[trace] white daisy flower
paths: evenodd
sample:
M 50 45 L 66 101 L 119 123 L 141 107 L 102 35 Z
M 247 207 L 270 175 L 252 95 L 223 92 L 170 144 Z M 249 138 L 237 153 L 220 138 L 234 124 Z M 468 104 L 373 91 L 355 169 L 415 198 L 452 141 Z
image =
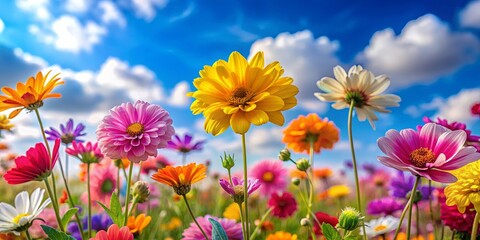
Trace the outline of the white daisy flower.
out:
M 15 207 L 9 204 L 2 202 L 0 204 L 0 232 L 12 232 L 19 236 L 21 231 L 25 231 L 30 227 L 32 222 L 51 201 L 49 197 L 43 202 L 43 198 L 45 190 L 38 188 L 33 191 L 30 198 L 27 191 L 23 191 L 18 194 L 15 199 Z
M 350 107 L 351 102 L 354 101 L 355 108 L 359 121 L 365 121 L 367 118 L 374 130 L 375 128 L 373 121 L 379 120 L 374 112 L 390 113 L 385 107 L 396 107 L 401 100 L 397 95 L 391 94 L 381 94 L 387 89 L 390 84 L 389 78 L 385 75 L 376 76 L 371 72 L 358 65 L 350 68 L 348 75 L 342 67 L 338 66 L 334 68 L 335 79 L 329 77 L 325 77 L 318 81 L 317 86 L 325 93 L 315 93 L 315 96 L 322 101 L 331 102 L 335 102 L 332 107 L 338 110 Z
M 366 234 L 369 238 L 389 233 L 393 231 L 397 228 L 400 221 L 398 218 L 391 216 L 385 216 L 387 217 L 383 217 L 376 219 L 374 219 L 370 221 L 365 224 L 365 230 Z M 363 229 L 362 231 L 362 236 L 363 234 Z

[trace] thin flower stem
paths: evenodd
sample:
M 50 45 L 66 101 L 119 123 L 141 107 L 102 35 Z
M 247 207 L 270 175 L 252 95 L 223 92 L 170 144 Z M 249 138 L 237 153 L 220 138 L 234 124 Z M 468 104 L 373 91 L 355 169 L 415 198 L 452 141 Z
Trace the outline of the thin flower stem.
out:
M 357 164 L 356 159 L 354 145 L 353 141 L 352 126 L 353 110 L 355 105 L 355 101 L 351 100 L 349 109 L 348 118 L 348 133 L 351 152 L 352 157 L 352 161 L 355 179 L 356 189 L 357 206 L 359 211 L 363 216 L 363 209 L 361 205 L 361 201 L 360 188 L 359 181 Z M 364 233 L 366 232 L 365 227 L 365 225 L 362 225 L 362 229 Z M 367 240 L 366 234 L 363 234 L 363 240 Z
M 473 227 L 471 235 L 471 239 L 476 239 L 477 235 L 478 227 L 480 219 L 480 215 L 479 212 L 476 212 L 473 224 Z
M 91 197 L 90 180 L 90 163 L 87 163 L 87 184 L 88 202 L 88 238 L 91 238 L 92 234 L 92 222 L 91 205 Z
M 137 177 L 137 181 L 140 181 L 142 169 L 142 163 L 144 162 L 140 162 L 139 165 L 139 169 Z
M 32 239 L 28 231 L 28 230 L 29 229 L 25 230 L 27 240 L 32 240 Z
M 130 184 L 132 176 L 133 170 L 133 163 L 130 163 L 129 173 L 128 176 L 127 181 L 126 185 L 127 184 L 125 205 L 125 215 L 124 222 L 123 226 L 126 226 L 128 218 L 128 208 L 130 200 Z
M 250 239 L 254 240 L 261 226 L 273 209 L 274 208 L 269 208 L 267 211 L 262 217 L 259 224 L 256 227 L 252 233 L 250 237 Z
M 250 239 L 249 229 L 249 225 L 248 206 L 248 183 L 247 178 L 248 180 L 247 167 L 247 156 L 245 134 L 246 133 L 242 134 L 242 147 L 243 161 L 244 181 L 244 192 L 245 212 L 245 221 L 246 227 L 245 225 L 246 235 L 246 240 Z
M 120 194 L 120 167 L 121 166 L 117 167 L 117 173 L 116 182 L 117 196 L 121 195 Z M 121 162 L 120 164 L 122 164 Z
M 57 223 L 59 227 L 62 232 L 65 232 L 63 225 L 61 221 L 61 218 L 59 212 L 58 206 L 56 202 L 52 201 L 52 203 L 56 218 L 57 222 Z M 50 185 L 48 181 L 48 178 L 44 179 L 44 181 L 47 191 L 49 195 L 50 199 L 52 199 L 53 192 L 52 191 Z
M 418 240 L 420 233 L 420 223 L 419 208 L 418 203 L 415 203 L 416 219 L 416 232 L 417 230 L 416 235 L 416 236 Z
M 410 198 L 409 200 L 406 204 L 406 205 L 403 210 L 401 215 L 399 224 L 396 230 L 393 238 L 394 240 L 397 239 L 399 233 L 402 225 L 402 223 L 408 209 L 408 207 L 410 204 Z
M 185 194 L 183 195 L 182 196 L 186 204 L 187 208 L 188 209 L 190 214 L 193 219 L 193 220 L 196 224 L 204 236 L 206 240 L 210 240 L 209 239 L 203 228 L 201 226 L 196 219 L 192 211 Z
M 228 172 L 228 176 L 230 185 L 234 186 L 233 185 L 231 174 L 231 169 L 227 169 Z
M 138 199 L 136 198 L 134 198 L 132 204 L 130 208 L 130 210 L 129 210 L 127 215 L 130 215 L 134 210 L 138 202 Z
M 314 188 L 312 179 L 309 175 L 307 171 L 305 171 L 308 184 L 309 188 L 308 197 L 307 209 L 307 213 L 306 218 L 309 219 L 310 219 L 310 215 L 312 211 L 311 210 L 313 203 Z
M 451 240 L 454 240 L 455 239 L 456 231 L 454 230 L 452 231 Z
M 309 229 L 312 240 L 316 240 L 316 235 L 313 229 L 314 228 L 310 226 L 308 227 Z
M 246 239 L 245 235 L 246 231 L 245 228 L 245 224 L 243 214 L 243 210 L 242 203 L 237 203 L 239 207 L 240 211 L 240 218 L 242 226 L 242 233 L 243 239 Z
M 417 176 L 415 183 L 410 193 L 410 199 L 408 207 L 409 211 L 408 215 L 407 230 L 407 239 L 410 239 L 411 227 L 412 217 L 412 213 L 414 197 L 416 195 L 415 193 L 421 178 L 420 176 Z M 401 226 L 401 221 L 400 224 Z

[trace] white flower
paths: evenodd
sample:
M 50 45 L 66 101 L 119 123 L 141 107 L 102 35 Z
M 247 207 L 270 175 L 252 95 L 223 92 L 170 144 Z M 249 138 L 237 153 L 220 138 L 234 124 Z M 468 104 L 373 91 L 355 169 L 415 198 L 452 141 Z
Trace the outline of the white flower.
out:
M 374 112 L 390 113 L 385 107 L 390 107 L 399 106 L 400 99 L 397 95 L 389 94 L 381 94 L 387 89 L 390 84 L 389 78 L 385 75 L 376 76 L 368 70 L 364 69 L 359 65 L 350 68 L 348 75 L 342 67 L 336 66 L 334 70 L 335 79 L 329 77 L 325 77 L 318 81 L 317 86 L 326 93 L 315 93 L 315 96 L 322 101 L 331 102 L 336 102 L 331 106 L 338 110 L 350 107 L 351 102 L 354 101 L 355 108 L 359 121 L 365 121 L 367 118 L 374 130 L 375 128 L 373 121 L 379 120 Z
M 400 221 L 398 218 L 391 216 L 385 216 L 387 217 L 383 217 L 376 219 L 374 219 L 365 224 L 365 231 L 367 236 L 369 237 L 373 237 L 388 233 L 392 231 L 396 230 Z
M 43 202 L 43 198 L 45 190 L 38 188 L 33 191 L 29 199 L 28 191 L 23 191 L 18 194 L 15 199 L 15 207 L 9 204 L 2 202 L 0 204 L 0 232 L 12 232 L 19 235 L 19 232 L 27 230 L 30 226 L 32 222 L 51 201 L 49 198 L 44 201 Z

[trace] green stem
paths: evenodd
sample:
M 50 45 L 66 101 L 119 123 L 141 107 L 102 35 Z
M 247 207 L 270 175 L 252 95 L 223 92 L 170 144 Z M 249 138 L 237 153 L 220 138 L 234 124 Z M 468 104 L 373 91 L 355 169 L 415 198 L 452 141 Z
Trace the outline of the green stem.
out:
M 471 239 L 476 239 L 477 235 L 478 227 L 480 219 L 480 214 L 477 212 L 476 212 L 474 221 L 473 226 L 471 237 Z
M 56 218 L 57 222 L 57 223 L 59 227 L 62 232 L 66 232 L 65 231 L 63 227 L 63 224 L 62 224 L 58 206 L 56 202 L 52 201 L 52 203 Z M 48 178 L 44 179 L 44 181 L 48 193 L 51 200 L 53 197 L 53 193 L 51 189 L 50 185 L 48 181 Z
M 242 226 L 242 233 L 243 239 L 246 239 L 245 233 L 246 235 L 245 224 L 243 214 L 243 210 L 242 203 L 237 203 L 239 207 L 240 211 L 240 218 Z
M 255 239 L 256 235 L 258 232 L 261 226 L 273 209 L 274 208 L 269 208 L 267 211 L 262 217 L 260 222 L 256 227 L 252 233 L 250 237 L 251 240 Z
M 247 240 L 251 239 L 250 238 L 249 229 L 249 225 L 248 206 L 248 183 L 247 178 L 248 180 L 247 168 L 247 164 L 246 145 L 245 134 L 246 133 L 242 134 L 242 146 L 243 162 L 244 182 L 244 192 L 245 212 L 245 222 L 246 226 L 245 227 Z
M 402 224 L 404 218 L 408 209 L 408 207 L 406 206 L 410 205 L 410 198 L 409 201 L 407 201 L 406 205 L 403 210 L 401 215 L 399 224 L 395 232 L 393 239 L 397 239 L 398 235 L 400 232 L 400 231 Z
M 421 178 L 420 176 L 417 176 L 415 183 L 410 193 L 410 199 L 408 207 L 409 211 L 408 215 L 407 230 L 407 239 L 410 239 L 411 227 L 412 217 L 412 213 L 414 197 L 416 194 L 416 190 L 418 186 L 419 182 Z M 401 221 L 400 224 L 401 226 Z
M 231 174 L 231 169 L 227 169 L 228 173 L 229 182 L 232 187 L 233 185 Z
M 352 126 L 353 110 L 355 105 L 355 101 L 351 100 L 349 109 L 348 118 L 348 133 L 351 152 L 352 157 L 352 161 L 355 179 L 356 189 L 357 206 L 359 211 L 363 216 L 363 209 L 361 205 L 361 202 L 360 189 L 358 171 L 355 153 L 354 145 L 353 141 Z M 366 232 L 365 227 L 365 225 L 362 225 L 362 229 L 364 233 Z M 363 240 L 367 240 L 366 234 L 363 234 Z
M 121 166 L 117 167 L 117 175 L 116 182 L 117 196 L 121 195 L 120 194 L 120 167 Z
M 128 173 L 127 184 L 127 188 L 125 204 L 125 215 L 124 222 L 123 226 L 126 226 L 128 218 L 128 208 L 130 200 L 130 184 L 132 176 L 133 170 L 133 163 L 130 163 L 129 174 Z
M 130 210 L 129 210 L 127 215 L 130 215 L 134 210 L 138 202 L 138 199 L 136 198 L 134 198 L 132 204 L 130 208 Z
M 314 228 L 310 226 L 308 227 L 309 229 L 312 240 L 316 240 L 316 235 L 313 229 Z
M 44 141 L 46 145 L 45 145 L 49 154 L 50 158 L 51 156 L 51 152 L 48 141 L 47 140 L 46 135 L 44 131 L 44 127 L 41 119 L 40 116 L 39 112 L 37 108 L 34 109 L 36 110 L 34 110 L 36 114 L 37 119 L 39 123 L 41 131 Z
M 92 234 L 92 222 L 91 205 L 91 197 L 90 180 L 90 163 L 87 163 L 87 184 L 88 202 L 88 238 L 91 238 Z
M 32 240 L 32 239 L 28 231 L 28 230 L 29 229 L 25 230 L 27 240 Z
M 208 237 L 205 232 L 196 219 L 193 213 L 186 197 L 185 194 L 183 195 L 182 196 L 185 202 L 190 214 L 193 219 L 193 220 L 196 224 L 204 236 L 206 240 L 209 240 Z
M 312 178 L 310 178 L 307 171 L 305 171 L 309 184 L 309 196 L 308 194 L 309 200 L 308 198 L 307 213 L 306 218 L 308 219 L 310 218 L 310 214 L 313 203 L 314 189 L 314 183 Z M 314 142 L 310 140 L 309 157 L 311 174 L 313 177 L 314 165 L 314 147 L 313 149 Z

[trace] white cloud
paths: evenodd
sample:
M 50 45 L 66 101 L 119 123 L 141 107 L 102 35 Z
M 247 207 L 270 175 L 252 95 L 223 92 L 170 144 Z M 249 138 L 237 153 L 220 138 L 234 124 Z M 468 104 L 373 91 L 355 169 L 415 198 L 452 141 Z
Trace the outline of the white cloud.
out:
M 460 16 L 460 24 L 465 27 L 478 28 L 480 28 L 480 0 L 476 0 L 469 3 L 463 11 L 461 11 Z
M 4 22 L 3 23 L 2 19 L 0 19 L 0 33 L 2 33 L 5 27 Z
M 191 98 L 187 96 L 187 93 L 190 92 L 190 88 L 189 84 L 185 81 L 184 81 L 177 83 L 173 89 L 169 98 L 168 101 L 169 104 L 175 106 L 186 106 L 190 103 L 191 99 Z
M 126 19 L 114 3 L 110 1 L 101 1 L 98 5 L 98 6 L 103 12 L 102 16 L 101 17 L 102 22 L 106 24 L 115 23 L 122 27 L 126 27 Z
M 357 60 L 365 65 L 366 68 L 378 74 L 387 74 L 391 79 L 392 88 L 402 88 L 412 85 L 421 83 L 426 84 L 432 82 L 441 76 L 449 74 L 455 71 L 465 64 L 469 63 L 475 60 L 480 52 L 480 43 L 473 34 L 467 33 L 451 32 L 448 26 L 433 15 L 428 14 L 409 22 L 403 29 L 400 35 L 396 36 L 392 29 L 386 29 L 375 33 L 372 37 L 369 44 L 362 53 L 358 56 Z
M 408 107 L 403 112 L 413 117 L 419 117 L 425 113 L 426 111 L 430 111 L 435 110 L 441 107 L 444 103 L 444 99 L 440 97 L 436 97 L 431 101 L 432 102 L 419 104 L 418 106 L 414 105 L 412 105 Z
M 70 15 L 63 15 L 52 23 L 51 29 L 54 34 L 53 39 L 53 43 L 55 47 L 59 50 L 77 53 L 83 50 L 87 51 L 91 51 L 94 45 L 100 43 L 101 39 L 107 32 L 105 28 L 91 21 L 87 21 L 86 25 L 82 25 L 78 19 Z
M 333 75 L 333 67 L 340 63 L 335 54 L 339 48 L 339 43 L 331 40 L 324 36 L 315 39 L 309 30 L 293 33 L 295 34 L 285 33 L 281 33 L 275 38 L 270 37 L 258 40 L 254 42 L 250 50 L 250 59 L 258 51 L 264 51 L 265 55 L 265 62 L 268 63 L 278 60 L 285 70 L 284 76 L 290 76 L 294 78 L 294 85 L 298 86 L 300 91 L 297 96 L 300 106 L 308 110 L 315 109 L 321 110 L 325 108 L 324 104 L 319 101 L 315 104 L 313 93 L 319 91 L 315 83 L 322 77 L 328 75 Z
M 350 142 L 347 140 L 343 141 L 341 141 L 336 143 L 334 146 L 333 150 L 346 151 L 350 151 Z M 354 140 L 354 145 L 355 149 L 359 149 L 363 147 L 363 144 L 361 142 Z
M 283 129 L 277 126 L 273 127 L 269 127 L 263 126 L 265 127 L 256 127 L 250 130 L 250 131 L 247 135 L 247 143 L 249 147 L 248 151 L 257 154 L 262 155 L 273 152 L 278 152 L 283 149 L 285 145 L 282 141 L 283 135 Z
M 190 16 L 194 11 L 196 7 L 196 6 L 194 2 L 190 2 L 187 8 L 178 15 L 175 16 L 169 19 L 169 22 L 172 23 L 186 18 Z
M 41 68 L 43 68 L 47 66 L 48 64 L 45 60 L 37 56 L 32 55 L 23 51 L 23 50 L 19 48 L 15 48 L 13 52 L 15 56 L 16 56 L 21 59 L 26 63 L 28 64 L 37 65 Z
M 35 17 L 38 19 L 42 20 L 46 20 L 50 19 L 51 15 L 50 11 L 48 10 L 48 6 L 51 2 L 48 0 L 16 0 L 16 6 L 20 9 L 24 11 L 34 13 Z
M 148 21 L 150 21 L 154 19 L 156 15 L 156 8 L 163 8 L 168 4 L 168 0 L 132 0 L 133 7 L 138 17 L 142 18 Z
M 456 121 L 469 123 L 479 119 L 473 117 L 470 110 L 473 104 L 480 101 L 480 88 L 475 88 L 471 89 L 464 89 L 457 94 L 452 96 L 448 97 L 440 107 L 435 117 L 440 117 L 448 119 L 450 121 Z
M 91 0 L 67 0 L 65 4 L 65 8 L 68 12 L 77 13 L 85 13 L 89 8 L 91 4 Z

